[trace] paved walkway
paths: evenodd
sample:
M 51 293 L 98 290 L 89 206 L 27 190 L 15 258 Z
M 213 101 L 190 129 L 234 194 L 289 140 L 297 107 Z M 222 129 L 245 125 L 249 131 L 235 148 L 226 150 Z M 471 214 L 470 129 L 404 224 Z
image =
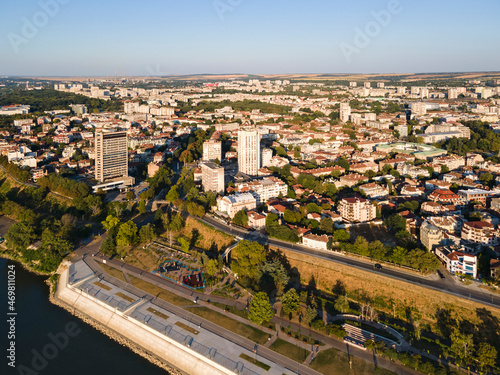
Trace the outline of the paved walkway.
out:
M 354 356 L 374 365 L 388 370 L 400 375 L 414 375 L 419 373 L 397 364 L 387 359 L 379 357 L 374 358 L 373 354 L 353 347 L 347 347 L 345 343 L 336 339 L 318 333 L 308 328 L 276 316 L 271 319 L 271 322 L 284 327 L 289 327 L 296 332 L 300 330 L 304 336 L 310 336 L 326 345 L 319 350 L 324 350 L 328 348 L 334 348 L 343 352 Z M 184 287 L 120 261 L 106 257 L 97 256 L 93 259 L 101 261 L 106 258 L 107 264 L 122 270 L 125 269 L 129 274 L 142 279 L 157 286 L 161 287 L 172 293 L 191 300 L 198 295 L 200 301 L 205 301 L 218 302 L 227 305 L 236 307 L 240 309 L 245 309 L 246 305 L 240 302 L 217 296 L 207 296 L 201 293 L 191 292 Z M 257 325 L 242 317 L 232 314 L 209 303 L 202 306 L 224 314 L 233 319 L 261 330 L 266 330 L 264 327 Z M 314 348 L 310 345 L 294 339 L 285 335 L 278 328 L 278 331 L 269 331 L 270 334 L 277 335 L 281 339 L 310 351 Z M 266 350 L 272 353 L 278 354 L 265 346 L 259 346 L 259 355 L 261 350 Z M 302 369 L 309 369 L 303 365 L 299 373 L 307 373 Z M 99 266 L 99 271 L 103 272 Z

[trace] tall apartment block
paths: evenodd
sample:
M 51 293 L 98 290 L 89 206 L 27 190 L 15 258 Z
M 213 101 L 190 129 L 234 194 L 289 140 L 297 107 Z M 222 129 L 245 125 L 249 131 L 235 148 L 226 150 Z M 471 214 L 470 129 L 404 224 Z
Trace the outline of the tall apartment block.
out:
M 346 122 L 350 120 L 351 113 L 351 109 L 349 103 L 340 103 L 339 116 L 339 117 L 342 122 Z
M 216 159 L 220 161 L 222 161 L 222 143 L 221 141 L 213 140 L 208 140 L 203 143 L 203 160 L 206 161 L 213 161 Z
M 261 150 L 260 149 L 260 136 L 257 130 L 251 129 L 243 129 L 238 131 L 238 167 L 239 171 L 250 176 L 257 176 L 260 165 Z
M 204 162 L 201 164 L 202 174 L 202 184 L 204 191 L 211 191 L 216 193 L 223 194 L 225 186 L 224 173 L 224 168 L 212 162 Z
M 100 183 L 111 180 L 118 178 L 128 177 L 128 144 L 127 133 L 124 131 L 118 131 L 102 130 L 95 133 L 95 153 L 96 157 L 95 162 L 95 177 Z

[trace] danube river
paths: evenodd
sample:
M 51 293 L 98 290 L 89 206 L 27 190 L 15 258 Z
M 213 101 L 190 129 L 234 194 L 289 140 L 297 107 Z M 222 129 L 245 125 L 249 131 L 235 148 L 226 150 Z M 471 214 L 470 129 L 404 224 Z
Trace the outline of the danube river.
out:
M 0 258 L 0 295 L 2 320 L 1 331 L 2 363 L 0 369 L 0 374 L 55 375 L 133 375 L 137 374 L 152 375 L 167 375 L 167 372 L 157 367 L 138 355 L 127 349 L 64 310 L 52 304 L 49 300 L 49 287 L 44 283 L 45 278 L 28 272 L 19 264 Z M 15 309 L 17 315 L 12 325 L 6 321 L 13 316 L 8 316 L 9 308 L 7 296 L 8 270 L 14 264 L 16 292 Z M 9 367 L 8 351 L 11 339 L 7 336 L 12 326 L 15 331 L 15 360 L 16 368 Z

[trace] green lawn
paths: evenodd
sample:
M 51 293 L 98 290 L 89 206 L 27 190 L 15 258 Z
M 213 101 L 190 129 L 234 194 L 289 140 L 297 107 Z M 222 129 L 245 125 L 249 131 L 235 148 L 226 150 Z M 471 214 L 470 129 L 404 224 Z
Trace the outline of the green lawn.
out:
M 304 362 L 304 361 L 311 352 L 288 342 L 279 338 L 269 347 L 269 348 L 287 357 L 300 363 Z
M 256 343 L 263 345 L 268 341 L 269 334 L 266 333 L 249 325 L 240 322 L 230 318 L 222 314 L 204 307 L 195 308 L 189 309 L 189 311 L 220 326 L 240 335 L 241 336 L 253 341 Z
M 251 363 L 267 371 L 272 367 L 255 359 L 243 353 L 240 356 L 240 358 L 242 358 Z
M 351 356 L 352 364 L 352 369 L 350 369 L 348 354 L 332 348 L 320 352 L 310 365 L 311 368 L 325 375 L 338 374 L 346 375 L 369 374 L 394 375 L 394 373 L 384 369 L 380 368 L 375 369 L 374 365 L 357 358 Z
M 107 274 L 125 282 L 127 282 L 122 271 L 112 267 L 106 264 L 102 263 L 98 263 L 98 264 Z

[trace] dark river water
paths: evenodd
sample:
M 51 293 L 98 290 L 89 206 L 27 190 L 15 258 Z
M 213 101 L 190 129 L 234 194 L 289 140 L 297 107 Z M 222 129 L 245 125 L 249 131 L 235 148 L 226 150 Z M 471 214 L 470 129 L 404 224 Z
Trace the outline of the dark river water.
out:
M 53 375 L 168 375 L 168 373 L 127 349 L 64 310 L 54 305 L 48 300 L 49 288 L 44 282 L 45 278 L 28 272 L 19 264 L 0 258 L 0 311 L 2 321 L 0 341 L 2 350 L 0 374 Z M 8 296 L 8 272 L 11 265 L 15 265 L 15 284 L 16 288 L 15 313 L 15 327 L 10 322 Z M 15 368 L 8 366 L 10 341 L 15 341 Z M 15 328 L 15 339 L 11 340 L 8 336 L 11 328 Z

